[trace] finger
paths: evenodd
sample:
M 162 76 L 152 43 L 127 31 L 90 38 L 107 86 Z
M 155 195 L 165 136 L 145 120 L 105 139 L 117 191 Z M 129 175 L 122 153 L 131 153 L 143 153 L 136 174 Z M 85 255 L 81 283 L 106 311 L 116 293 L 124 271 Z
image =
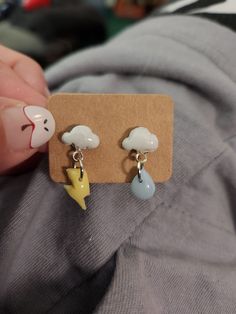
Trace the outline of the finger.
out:
M 12 98 L 21 100 L 22 101 L 30 104 L 45 105 L 46 101 L 46 97 L 44 96 L 40 93 L 30 86 L 24 81 L 8 66 L 2 62 L 0 62 L 0 96 L 8 98 Z
M 41 94 L 48 98 L 49 93 L 43 71 L 39 64 L 30 58 L 22 54 L 0 45 L 0 60 L 7 65 L 13 69 L 17 74 L 23 80 L 30 86 Z
M 14 70 L 23 80 L 37 91 L 46 97 L 49 97 L 50 93 L 48 89 L 47 84 L 45 80 L 43 72 L 40 66 L 35 62 L 29 58 L 23 58 L 17 62 L 13 68 Z
M 0 145 L 1 149 L 0 160 L 0 173 L 4 173 L 17 166 L 18 165 L 23 163 L 36 153 L 39 149 L 41 147 L 46 144 L 55 131 L 55 122 L 50 112 L 43 107 L 35 106 L 29 106 L 23 102 L 11 99 L 4 98 L 0 97 Z

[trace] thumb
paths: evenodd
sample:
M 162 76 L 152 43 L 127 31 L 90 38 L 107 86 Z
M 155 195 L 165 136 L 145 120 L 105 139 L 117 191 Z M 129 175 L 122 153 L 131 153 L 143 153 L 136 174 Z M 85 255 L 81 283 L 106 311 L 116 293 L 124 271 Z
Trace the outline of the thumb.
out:
M 48 142 L 54 133 L 55 129 L 55 122 L 50 112 L 43 107 L 39 106 L 28 105 L 24 102 L 6 98 L 0 98 L 0 145 L 1 149 L 0 160 L 0 173 L 4 173 L 24 162 L 37 152 L 41 146 Z

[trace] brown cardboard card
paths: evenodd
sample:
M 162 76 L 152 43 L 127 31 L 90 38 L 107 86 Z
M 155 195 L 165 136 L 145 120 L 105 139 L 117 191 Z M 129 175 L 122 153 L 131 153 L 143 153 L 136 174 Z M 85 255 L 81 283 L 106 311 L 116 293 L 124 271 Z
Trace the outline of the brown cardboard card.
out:
M 68 182 L 66 175 L 65 169 L 72 166 L 71 147 L 62 143 L 61 138 L 63 133 L 69 131 L 76 125 L 85 125 L 90 127 L 94 133 L 98 135 L 100 139 L 100 144 L 96 149 L 84 150 L 84 167 L 88 174 L 90 183 L 118 183 L 131 182 L 133 178 L 137 173 L 137 164 L 135 160 L 135 154 L 130 153 L 122 148 L 121 143 L 129 134 L 132 129 L 139 126 L 148 128 L 150 132 L 155 134 L 158 138 L 159 142 L 159 146 L 156 151 L 148 154 L 148 160 L 145 164 L 145 168 L 152 177 L 155 182 L 163 182 L 168 180 L 172 173 L 173 120 L 173 103 L 171 98 L 165 95 L 151 94 L 56 94 L 49 99 L 48 108 L 52 113 L 56 122 L 56 131 L 49 143 L 49 161 L 50 175 L 53 181 L 63 183 Z

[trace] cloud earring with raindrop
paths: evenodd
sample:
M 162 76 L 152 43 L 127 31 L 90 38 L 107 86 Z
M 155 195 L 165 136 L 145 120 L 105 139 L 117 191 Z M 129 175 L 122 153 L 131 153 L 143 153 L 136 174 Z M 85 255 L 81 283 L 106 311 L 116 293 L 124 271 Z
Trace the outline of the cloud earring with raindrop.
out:
M 88 149 L 93 149 L 98 147 L 100 143 L 99 137 L 95 134 L 92 131 L 88 126 L 78 125 L 73 128 L 70 132 L 66 132 L 63 134 L 61 139 L 64 144 L 71 145 L 73 152 L 72 154 L 73 168 L 66 168 L 67 175 L 71 182 L 71 185 L 63 185 L 68 194 L 79 204 L 82 209 L 86 210 L 85 197 L 90 195 L 89 179 L 83 163 L 84 157 L 83 150 Z
M 137 152 L 135 157 L 137 164 L 137 175 L 133 179 L 131 185 L 131 190 L 134 195 L 138 198 L 144 200 L 150 199 L 154 195 L 155 191 L 155 184 L 152 178 L 148 172 L 144 168 L 144 166 L 147 161 L 147 157 L 149 152 L 154 152 L 158 147 L 158 139 L 155 134 L 152 134 L 147 128 L 143 127 L 137 127 L 131 131 L 128 137 L 123 140 L 122 145 L 123 148 L 128 151 L 132 151 L 133 150 Z

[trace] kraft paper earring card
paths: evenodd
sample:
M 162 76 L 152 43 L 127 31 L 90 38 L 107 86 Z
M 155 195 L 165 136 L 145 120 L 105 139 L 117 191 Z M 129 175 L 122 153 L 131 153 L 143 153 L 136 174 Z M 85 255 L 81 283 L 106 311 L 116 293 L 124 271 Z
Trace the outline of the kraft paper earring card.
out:
M 56 123 L 56 131 L 49 143 L 49 161 L 50 175 L 53 181 L 60 183 L 68 183 L 68 179 L 66 173 L 66 169 L 71 167 L 69 156 L 71 152 L 70 145 L 63 145 L 61 141 L 62 135 L 70 131 L 74 127 L 79 125 L 88 126 L 92 129 L 94 133 L 99 135 L 100 141 L 99 148 L 86 151 L 86 157 L 84 161 L 84 165 L 89 171 L 89 181 L 92 183 L 118 183 L 131 182 L 137 173 L 137 168 L 135 165 L 135 154 L 132 150 L 128 153 L 122 146 L 123 140 L 128 137 L 131 131 L 136 128 L 141 127 L 148 129 L 151 134 L 155 134 L 158 139 L 158 149 L 150 154 L 148 154 L 148 161 L 145 166 L 146 171 L 151 174 L 154 182 L 165 182 L 171 177 L 172 171 L 173 139 L 173 102 L 170 96 L 155 94 L 56 94 L 49 99 L 48 105 L 48 109 L 52 114 Z

